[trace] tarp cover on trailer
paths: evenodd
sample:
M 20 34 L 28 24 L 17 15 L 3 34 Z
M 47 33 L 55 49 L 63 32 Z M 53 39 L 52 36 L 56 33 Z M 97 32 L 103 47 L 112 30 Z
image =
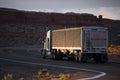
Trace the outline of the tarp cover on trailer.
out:
M 68 49 L 72 48 L 71 49 L 75 48 L 79 48 L 80 50 L 81 46 L 81 28 L 69 28 L 71 29 L 67 29 L 55 30 L 52 32 L 52 48 L 59 48 L 60 49 L 61 48 Z

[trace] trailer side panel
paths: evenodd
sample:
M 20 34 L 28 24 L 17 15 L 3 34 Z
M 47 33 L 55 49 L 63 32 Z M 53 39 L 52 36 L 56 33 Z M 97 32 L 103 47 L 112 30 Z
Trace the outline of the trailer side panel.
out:
M 56 30 L 52 32 L 52 48 L 57 49 L 81 49 L 81 29 L 79 28 L 75 28 L 73 29 L 68 29 Z

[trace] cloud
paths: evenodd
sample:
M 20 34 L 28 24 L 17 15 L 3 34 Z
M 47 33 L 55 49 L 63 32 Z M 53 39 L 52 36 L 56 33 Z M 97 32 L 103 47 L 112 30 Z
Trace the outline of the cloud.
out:
M 99 15 L 103 15 L 103 18 L 108 18 L 118 20 L 120 20 L 120 7 L 102 7 L 98 8 L 89 8 L 85 9 L 73 10 L 75 9 L 71 10 L 72 11 L 79 13 L 88 13 L 93 14 L 97 16 Z M 67 10 L 66 8 L 66 11 L 70 11 L 69 9 Z
M 74 12 L 79 13 L 80 11 L 80 9 L 69 9 L 65 8 L 67 9 L 61 9 L 60 11 L 63 13 L 70 12 Z
M 68 12 L 81 13 L 88 13 L 93 14 L 97 16 L 99 15 L 103 15 L 103 18 L 107 18 L 116 20 L 120 20 L 120 7 L 101 7 L 99 8 L 92 8 L 80 9 L 76 9 L 72 8 L 74 9 L 70 8 L 58 9 L 57 10 L 53 9 L 42 9 L 39 11 L 47 12 L 53 12 L 64 13 Z M 36 10 L 38 11 L 40 10 Z
M 104 19 L 105 18 L 117 19 L 120 20 L 120 7 L 103 7 L 99 8 L 97 12 L 99 12 L 96 14 L 100 14 L 103 15 Z
M 118 20 L 120 20 L 120 7 L 101 7 L 99 8 L 92 8 L 82 9 L 81 8 L 80 13 L 89 13 L 93 14 L 97 16 L 99 15 L 103 15 L 103 18 L 108 18 Z

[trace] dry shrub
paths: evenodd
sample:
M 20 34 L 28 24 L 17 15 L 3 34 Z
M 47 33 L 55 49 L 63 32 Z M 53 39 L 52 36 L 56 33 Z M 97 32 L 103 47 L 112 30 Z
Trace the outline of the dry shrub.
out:
M 2 80 L 12 80 L 13 79 L 13 75 L 11 74 L 6 74 L 8 75 L 4 75 L 4 79 Z
M 49 72 L 45 69 L 41 70 L 37 73 L 39 74 L 37 74 L 33 76 L 32 75 L 32 80 L 69 80 L 70 74 L 68 73 L 64 74 L 62 73 L 58 75 L 55 75 L 49 74 Z
M 12 77 L 15 75 L 11 74 L 7 73 L 9 74 L 3 76 L 5 77 L 1 80 L 16 80 Z M 20 78 L 16 79 L 18 80 L 26 80 L 22 77 Z
M 43 69 L 41 70 L 37 73 L 37 74 L 32 76 L 32 80 L 69 80 L 70 76 L 70 73 L 63 73 L 65 74 L 61 73 L 59 75 L 55 75 L 49 74 L 50 73 L 46 70 L 48 69 Z M 1 80 L 16 80 L 13 78 L 13 74 L 8 74 L 3 76 L 5 77 Z M 18 80 L 26 80 L 22 77 L 20 78 L 16 79 Z
M 111 46 L 108 48 L 108 52 L 111 54 L 113 54 L 120 55 L 120 46 L 109 45 Z

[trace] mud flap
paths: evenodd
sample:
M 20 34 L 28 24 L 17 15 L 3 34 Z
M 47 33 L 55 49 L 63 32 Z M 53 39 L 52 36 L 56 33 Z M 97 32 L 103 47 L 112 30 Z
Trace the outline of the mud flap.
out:
M 106 54 L 101 54 L 101 63 L 106 63 L 108 60 L 108 55 Z

